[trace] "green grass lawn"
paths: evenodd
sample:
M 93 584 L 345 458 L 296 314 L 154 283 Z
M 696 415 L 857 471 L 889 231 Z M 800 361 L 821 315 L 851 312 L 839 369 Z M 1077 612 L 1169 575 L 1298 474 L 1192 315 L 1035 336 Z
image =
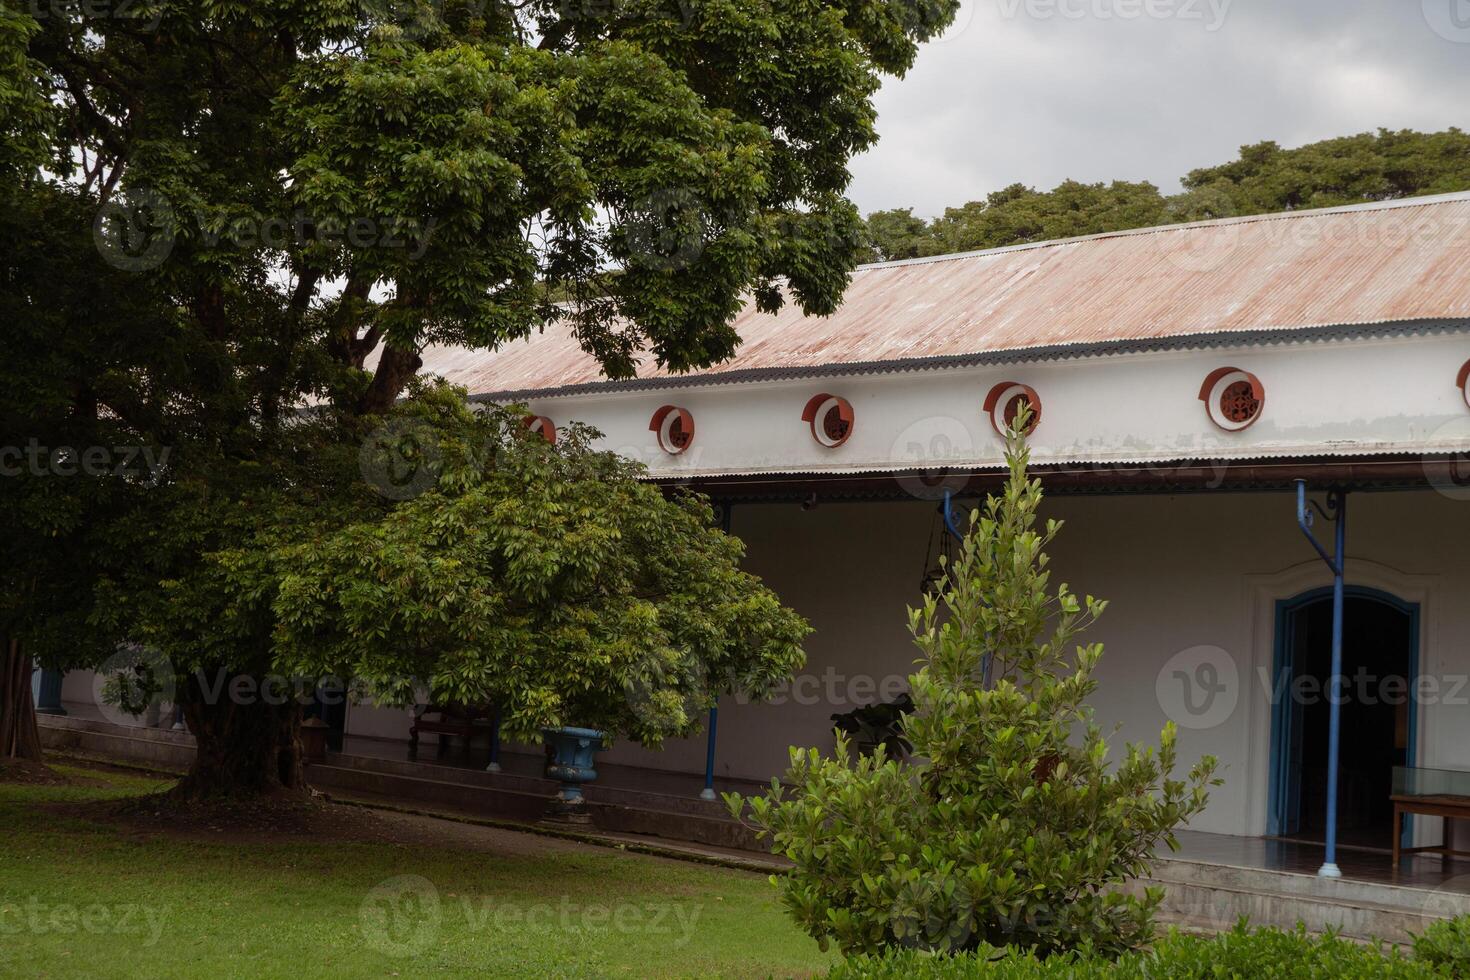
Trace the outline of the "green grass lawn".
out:
M 495 977 L 806 976 L 823 971 L 834 962 L 784 916 L 764 876 L 504 831 L 409 817 L 363 817 L 370 822 L 399 820 L 407 839 L 372 842 L 264 834 L 157 833 L 91 815 L 58 813 L 52 804 L 94 801 L 159 791 L 167 785 L 135 776 L 57 767 L 63 775 L 92 785 L 41 786 L 0 783 L 0 976 L 97 977 L 341 977 L 440 974 Z

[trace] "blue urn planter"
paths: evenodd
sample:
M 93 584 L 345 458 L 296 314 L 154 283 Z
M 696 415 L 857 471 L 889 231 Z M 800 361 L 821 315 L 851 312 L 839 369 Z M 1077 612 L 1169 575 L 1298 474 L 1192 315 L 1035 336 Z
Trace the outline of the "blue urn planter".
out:
M 604 733 L 598 730 L 583 728 L 564 727 L 542 729 L 541 733 L 548 750 L 547 777 L 561 781 L 561 785 L 558 797 L 553 804 L 553 815 L 583 812 L 586 808 L 581 785 L 596 779 L 595 753 L 602 751 Z

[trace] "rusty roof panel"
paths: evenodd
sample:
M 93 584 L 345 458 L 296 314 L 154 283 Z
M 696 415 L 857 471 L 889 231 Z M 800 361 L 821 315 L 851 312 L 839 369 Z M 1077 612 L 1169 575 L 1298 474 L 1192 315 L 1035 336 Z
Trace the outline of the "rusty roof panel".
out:
M 791 304 L 772 316 L 746 306 L 734 323 L 743 341 L 734 358 L 688 377 L 715 382 L 762 373 L 940 359 L 1008 352 L 1322 327 L 1470 318 L 1470 192 L 1376 204 L 1152 228 L 980 252 L 865 266 L 856 270 L 841 307 L 830 317 L 805 317 Z M 601 382 L 600 368 L 561 325 L 493 352 L 434 347 L 424 352 L 425 369 L 468 388 L 472 394 L 539 391 Z M 650 361 L 639 370 L 640 380 L 670 377 Z

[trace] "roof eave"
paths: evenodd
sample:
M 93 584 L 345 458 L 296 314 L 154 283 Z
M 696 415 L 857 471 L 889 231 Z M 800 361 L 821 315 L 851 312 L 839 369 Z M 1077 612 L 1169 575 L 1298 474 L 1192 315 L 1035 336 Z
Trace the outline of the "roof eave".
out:
M 966 354 L 782 368 L 763 368 L 621 380 L 607 380 L 555 387 L 470 393 L 471 402 L 508 403 L 540 398 L 614 394 L 655 390 L 870 374 L 878 374 L 1047 361 L 1166 351 L 1363 339 L 1470 332 L 1470 318 L 1429 318 L 1350 324 L 1335 324 L 1205 332 L 1192 334 L 1038 346 Z

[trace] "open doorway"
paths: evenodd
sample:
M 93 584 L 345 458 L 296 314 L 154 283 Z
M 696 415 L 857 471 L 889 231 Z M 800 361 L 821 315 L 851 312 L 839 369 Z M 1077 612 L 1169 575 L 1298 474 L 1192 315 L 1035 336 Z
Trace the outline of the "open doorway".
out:
M 1392 769 L 1413 764 L 1415 709 L 1412 693 L 1416 680 L 1418 644 L 1418 607 L 1374 590 L 1348 587 L 1345 597 L 1342 671 L 1345 681 L 1341 711 L 1337 838 L 1340 845 L 1386 849 L 1392 845 Z M 1326 826 L 1332 618 L 1332 592 L 1323 588 L 1277 604 L 1276 693 L 1273 719 L 1270 830 L 1274 836 L 1316 841 L 1324 840 Z

